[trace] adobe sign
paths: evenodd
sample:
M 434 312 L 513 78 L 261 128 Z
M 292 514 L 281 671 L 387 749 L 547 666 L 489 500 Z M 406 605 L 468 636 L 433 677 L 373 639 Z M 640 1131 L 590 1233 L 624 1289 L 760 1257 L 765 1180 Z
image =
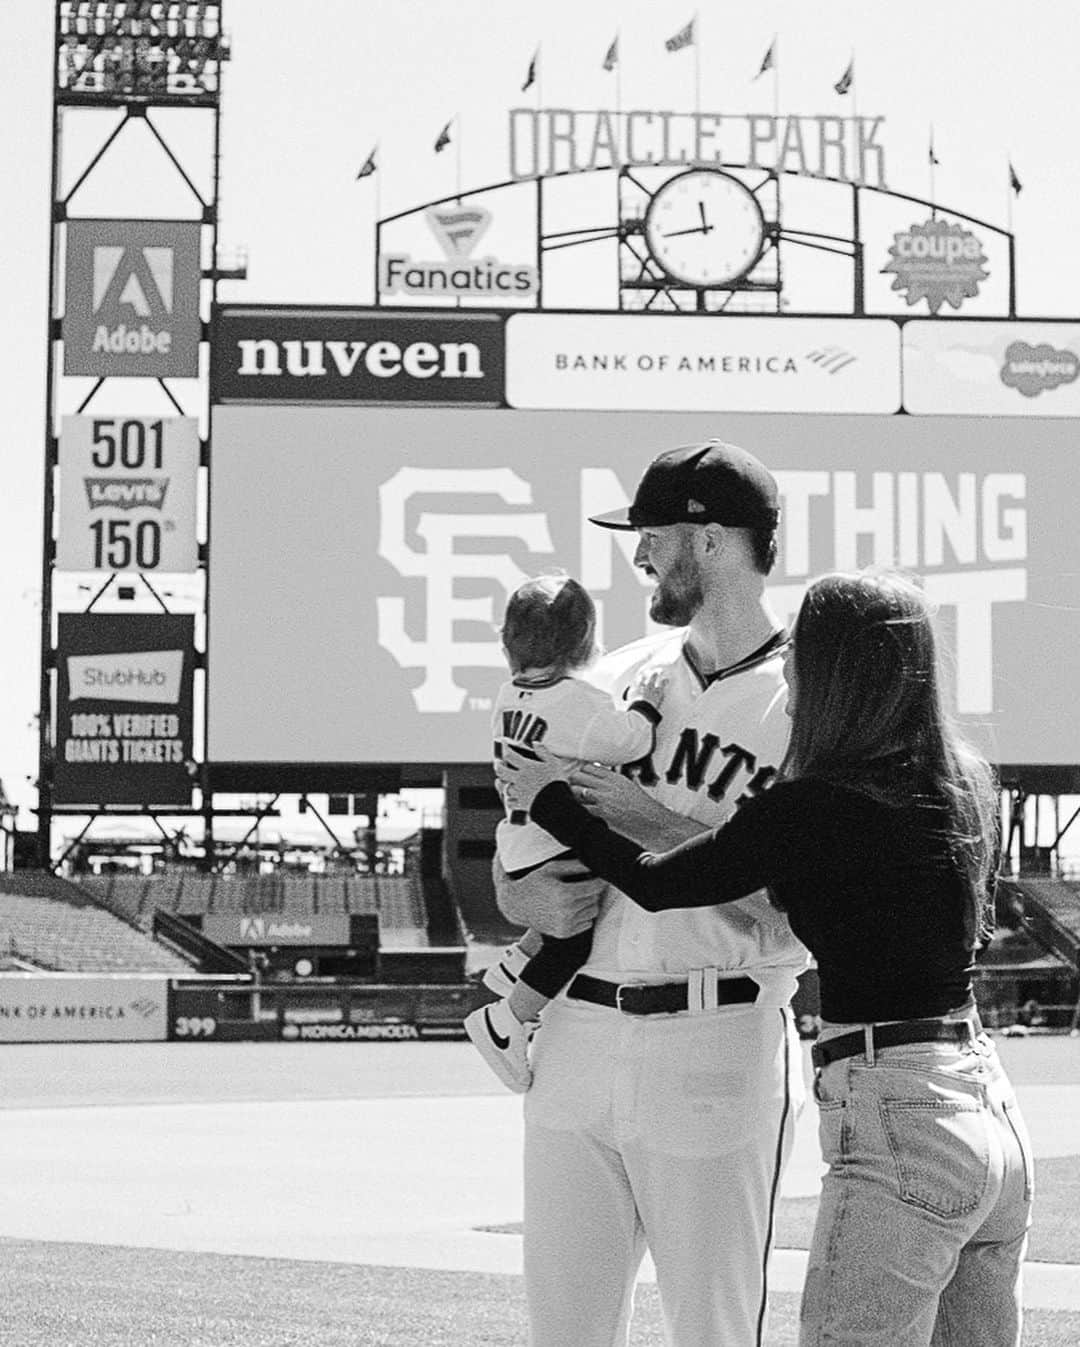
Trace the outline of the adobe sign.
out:
M 65 375 L 168 377 L 197 377 L 200 331 L 199 299 L 201 226 L 198 222 L 149 220 L 75 220 L 67 224 L 65 308 L 62 324 Z

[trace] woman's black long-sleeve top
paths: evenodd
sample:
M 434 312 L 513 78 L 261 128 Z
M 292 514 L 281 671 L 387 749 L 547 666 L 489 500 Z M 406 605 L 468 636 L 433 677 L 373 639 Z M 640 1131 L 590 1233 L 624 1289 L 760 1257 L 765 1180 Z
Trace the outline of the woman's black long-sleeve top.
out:
M 968 884 L 951 857 L 939 810 L 925 805 L 894 806 L 853 788 L 819 779 L 785 781 L 743 804 L 723 827 L 698 835 L 667 853 L 651 854 L 581 807 L 565 782 L 552 783 L 539 792 L 530 810 L 533 819 L 576 852 L 585 865 L 650 912 L 731 902 L 764 887 L 818 962 L 823 1018 L 836 1022 L 861 1022 L 937 1016 L 969 1002 L 972 994 L 973 954 L 964 935 Z

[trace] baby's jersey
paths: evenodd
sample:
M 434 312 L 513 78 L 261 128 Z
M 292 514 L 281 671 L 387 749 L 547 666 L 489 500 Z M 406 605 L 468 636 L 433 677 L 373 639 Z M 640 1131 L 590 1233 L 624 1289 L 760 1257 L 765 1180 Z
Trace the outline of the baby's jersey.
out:
M 538 744 L 559 757 L 575 763 L 585 762 L 616 766 L 636 761 L 650 752 L 659 713 L 645 700 L 616 706 L 610 694 L 577 677 L 567 676 L 536 683 L 515 679 L 504 684 L 498 693 L 492 718 L 493 754 L 496 760 L 504 757 L 507 744 L 527 753 Z M 496 829 L 497 852 L 504 870 L 511 872 L 537 865 L 566 850 L 549 833 L 530 821 L 525 811 L 509 811 Z

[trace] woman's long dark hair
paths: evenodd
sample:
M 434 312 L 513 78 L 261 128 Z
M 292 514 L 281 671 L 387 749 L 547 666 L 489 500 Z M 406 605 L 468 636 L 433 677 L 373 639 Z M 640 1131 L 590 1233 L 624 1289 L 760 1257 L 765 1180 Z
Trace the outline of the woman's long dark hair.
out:
M 830 779 L 862 790 L 890 804 L 925 804 L 939 810 L 953 860 L 970 894 L 965 928 L 973 947 L 989 938 L 993 921 L 990 874 L 997 861 L 999 820 L 997 789 L 989 765 L 961 739 L 945 711 L 941 697 L 936 646 L 931 613 L 923 592 L 908 578 L 889 572 L 824 575 L 807 590 L 794 626 L 792 732 L 781 774 L 790 778 L 811 776 Z

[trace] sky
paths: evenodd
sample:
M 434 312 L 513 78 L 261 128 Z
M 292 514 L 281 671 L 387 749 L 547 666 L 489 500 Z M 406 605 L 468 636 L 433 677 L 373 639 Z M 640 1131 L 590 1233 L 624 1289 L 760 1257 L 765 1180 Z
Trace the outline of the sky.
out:
M 454 192 L 503 180 L 508 174 L 508 110 L 514 106 L 609 107 L 693 110 L 696 74 L 702 111 L 770 112 L 777 92 L 782 113 L 850 115 L 853 108 L 832 87 L 853 58 L 857 112 L 885 117 L 890 188 L 922 197 L 929 195 L 928 141 L 933 127 L 938 201 L 1004 227 L 1011 213 L 1018 244 L 1018 308 L 1023 317 L 1080 315 L 1080 274 L 1075 251 L 1080 142 L 1075 135 L 1075 54 L 1080 48 L 1080 7 L 1072 0 L 990 0 L 962 12 L 876 0 L 763 0 L 751 7 L 724 2 L 698 6 L 697 49 L 669 54 L 663 43 L 696 12 L 649 0 L 621 4 L 487 0 L 224 0 L 224 16 L 234 55 L 225 72 L 220 242 L 249 252 L 248 279 L 222 285 L 223 301 L 360 304 L 373 301 L 373 220 Z M 33 827 L 38 666 L 53 8 L 49 0 L 2 0 L 7 61 L 0 92 L 4 207 L 0 214 L 0 396 L 6 431 L 0 450 L 0 628 L 5 638 L 0 680 L 0 779 L 21 810 L 20 826 Z M 154 213 L 171 199 L 159 167 L 137 143 L 100 170 L 79 205 L 88 214 Z M 68 182 L 99 132 L 73 127 L 64 147 Z M 174 132 L 195 163 L 205 162 L 203 133 L 184 131 L 180 116 Z M 774 38 L 778 76 L 754 79 Z M 356 171 L 377 144 L 379 172 L 357 182 Z M 620 58 L 617 78 L 601 64 L 617 32 Z M 433 141 L 453 118 L 451 151 L 436 156 Z M 537 87 L 521 92 L 531 58 L 539 49 Z M 1008 191 L 1010 159 L 1024 188 L 1018 197 Z

